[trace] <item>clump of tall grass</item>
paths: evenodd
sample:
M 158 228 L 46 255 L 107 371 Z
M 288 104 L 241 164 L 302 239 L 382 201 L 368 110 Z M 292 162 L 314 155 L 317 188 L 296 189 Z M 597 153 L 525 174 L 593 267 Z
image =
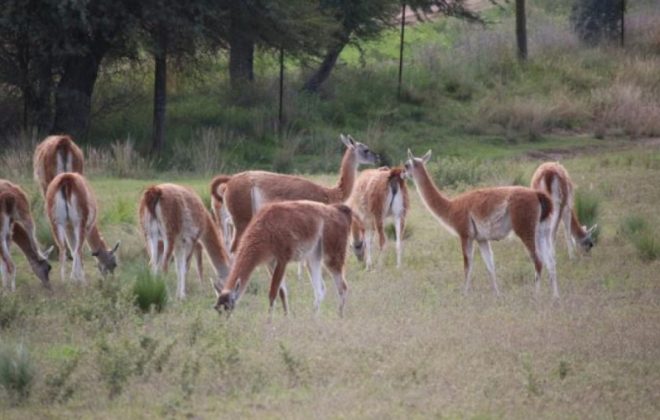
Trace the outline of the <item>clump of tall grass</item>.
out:
M 634 138 L 644 136 L 660 136 L 660 103 L 654 98 L 648 96 L 640 86 L 630 83 L 619 82 L 610 86 L 596 89 L 592 93 L 592 106 L 595 119 L 596 131 L 597 136 L 602 137 L 609 131 L 616 130 L 621 130 L 626 134 Z
M 620 231 L 634 246 L 637 251 L 639 257 L 644 261 L 652 261 L 660 258 L 660 244 L 646 219 L 638 215 L 632 215 L 624 219 L 621 225 Z
M 134 283 L 133 290 L 135 297 L 135 304 L 144 312 L 148 312 L 152 310 L 159 312 L 163 310 L 168 300 L 168 296 L 166 284 L 163 278 L 159 276 L 151 274 L 148 270 L 145 269 L 138 272 Z
M 0 386 L 5 389 L 12 403 L 19 404 L 25 401 L 29 398 L 32 388 L 35 369 L 31 360 L 29 354 L 23 345 L 19 345 L 15 347 L 5 346 L 0 347 Z
M 578 190 L 575 195 L 574 204 L 574 210 L 580 223 L 589 227 L 598 223 L 600 208 L 600 197 L 592 192 L 582 190 Z M 601 229 L 600 225 L 592 232 L 591 236 L 594 242 L 597 242 L 600 235 Z
M 245 141 L 244 137 L 231 130 L 218 127 L 205 127 L 198 130 L 193 134 L 194 140 L 190 142 L 176 142 L 173 148 L 172 163 L 178 170 L 191 171 L 200 174 L 208 175 L 225 172 L 236 166 L 236 160 L 240 158 L 239 153 Z
M 454 188 L 458 188 L 476 185 L 485 178 L 493 173 L 493 166 L 476 159 L 462 159 L 454 157 L 443 157 L 434 162 L 429 164 L 430 171 L 439 189 Z
M 127 177 L 137 178 L 149 176 L 153 173 L 155 163 L 152 159 L 144 157 L 138 152 L 131 137 L 128 137 L 125 141 L 117 140 L 110 144 L 109 150 L 87 146 L 85 149 L 85 169 L 87 173 L 103 174 L 126 178 Z

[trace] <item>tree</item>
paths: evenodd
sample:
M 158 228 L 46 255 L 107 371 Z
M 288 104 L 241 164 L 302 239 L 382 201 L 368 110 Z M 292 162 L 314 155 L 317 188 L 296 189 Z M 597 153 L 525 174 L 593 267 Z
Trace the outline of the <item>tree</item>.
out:
M 612 41 L 618 38 L 621 31 L 621 24 L 624 11 L 623 0 L 576 0 L 572 11 L 571 18 L 574 29 L 582 41 L 588 44 L 593 45 L 603 41 Z
M 326 42 L 326 51 L 318 68 L 312 73 L 303 86 L 303 90 L 310 92 L 316 92 L 329 76 L 344 48 L 350 43 L 358 45 L 365 40 L 371 39 L 379 35 L 381 31 L 396 24 L 396 16 L 403 3 L 399 0 L 321 0 L 321 7 L 339 23 L 339 28 Z M 454 16 L 471 20 L 479 20 L 478 15 L 468 10 L 464 5 L 464 0 L 413 0 L 405 2 L 421 18 L 430 13 L 439 13 L 449 16 Z
M 151 149 L 152 153 L 158 153 L 163 149 L 166 139 L 165 127 L 166 119 L 168 58 L 194 57 L 197 49 L 197 41 L 203 37 L 204 31 L 204 20 L 212 9 L 205 7 L 210 4 L 204 0 L 193 0 L 184 3 L 176 0 L 143 0 L 141 9 L 140 24 L 143 34 L 143 45 L 153 56 L 154 64 L 153 128 Z
M 321 47 L 320 41 L 328 34 L 336 29 L 336 23 L 320 11 L 318 0 L 229 0 L 225 6 L 226 11 L 224 23 L 220 22 L 217 36 L 221 39 L 219 44 L 226 44 L 229 49 L 229 71 L 231 87 L 235 90 L 254 80 L 253 62 L 255 50 L 257 46 L 267 49 L 283 50 L 290 54 L 316 54 Z M 226 27 L 226 33 L 221 32 Z
M 53 46 L 48 42 L 57 35 L 53 27 L 48 25 L 54 10 L 49 4 L 43 4 L 39 1 L 5 0 L 0 3 L 0 82 L 19 89 L 23 100 L 23 107 L 21 125 L 25 131 L 33 127 L 40 132 L 48 131 L 52 123 L 51 99 L 54 86 L 53 68 L 54 58 Z
M 52 21 L 62 33 L 54 41 L 60 45 L 59 56 L 62 65 L 59 70 L 60 78 L 55 94 L 55 117 L 52 132 L 64 132 L 79 136 L 84 135 L 88 130 L 92 94 L 102 60 L 114 49 L 120 50 L 131 44 L 131 37 L 140 9 L 140 3 L 129 0 L 83 0 L 61 3 L 58 8 L 58 16 L 54 16 Z
M 528 52 L 527 51 L 527 42 L 526 19 L 525 4 L 525 0 L 516 0 L 516 35 L 518 52 L 518 56 L 520 60 L 526 60 Z

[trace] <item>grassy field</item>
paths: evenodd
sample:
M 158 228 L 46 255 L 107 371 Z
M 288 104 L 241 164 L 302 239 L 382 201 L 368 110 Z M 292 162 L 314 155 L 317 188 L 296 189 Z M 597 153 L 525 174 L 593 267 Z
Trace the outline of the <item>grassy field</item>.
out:
M 533 268 L 517 238 L 493 244 L 502 297 L 493 297 L 483 262 L 476 263 L 472 293 L 465 297 L 461 292 L 463 272 L 458 242 L 431 217 L 413 191 L 403 269 L 396 269 L 392 241 L 377 257 L 376 269 L 366 273 L 351 255 L 346 269 L 350 292 L 344 319 L 338 318 L 333 283 L 326 279 L 329 292 L 319 317 L 314 317 L 310 282 L 297 280 L 293 264 L 288 275 L 292 314 L 285 318 L 277 306 L 272 322 L 267 322 L 267 283 L 265 269 L 256 271 L 248 291 L 229 320 L 213 311 L 214 296 L 207 283 L 200 285 L 192 271 L 188 279 L 189 298 L 183 302 L 170 300 L 161 313 L 141 314 L 133 303 L 132 286 L 148 261 L 135 224 L 136 203 L 142 188 L 161 179 L 137 180 L 124 177 L 93 176 L 91 180 L 99 198 L 102 230 L 109 243 L 121 238 L 120 267 L 114 277 L 102 282 L 90 256 L 84 258 L 90 284 L 83 286 L 60 282 L 58 266 L 54 262 L 52 295 L 47 294 L 28 271 L 23 257 L 13 250 L 19 267 L 17 293 L 0 295 L 0 350 L 5 353 L 21 347 L 34 374 L 30 391 L 23 399 L 0 388 L 1 418 L 219 418 L 285 417 L 290 418 L 657 418 L 660 413 L 660 261 L 640 251 L 660 244 L 636 246 L 633 235 L 644 225 L 650 238 L 658 238 L 660 154 L 657 143 L 611 152 L 598 152 L 562 159 L 582 193 L 588 193 L 599 204 L 600 239 L 592 254 L 570 262 L 561 235 L 557 247 L 561 301 L 552 302 L 546 281 L 538 298 L 533 295 Z M 449 195 L 476 185 L 527 183 L 539 161 L 526 159 L 478 160 L 449 160 L 436 153 L 431 170 L 439 183 L 450 183 Z M 176 180 L 192 186 L 205 196 L 208 177 Z M 335 175 L 315 176 L 316 181 L 331 184 Z M 174 292 L 174 273 L 166 276 L 170 292 Z M 31 179 L 22 182 L 37 197 Z M 43 242 L 49 235 L 41 229 Z

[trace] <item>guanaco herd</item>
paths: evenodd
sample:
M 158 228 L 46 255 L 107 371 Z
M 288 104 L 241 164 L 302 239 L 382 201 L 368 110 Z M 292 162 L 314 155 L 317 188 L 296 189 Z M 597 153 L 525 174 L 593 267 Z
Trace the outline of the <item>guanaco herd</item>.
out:
M 595 226 L 589 229 L 579 224 L 574 209 L 574 187 L 565 168 L 558 163 L 544 163 L 534 173 L 530 188 L 516 186 L 475 189 L 451 198 L 444 195 L 435 184 L 426 167 L 432 152 L 416 158 L 408 149 L 408 158 L 403 167 L 358 170 L 359 165 L 376 165 L 380 159 L 369 147 L 341 134 L 340 138 L 346 149 L 341 164 L 339 180 L 334 187 L 325 187 L 298 176 L 261 171 L 250 171 L 215 177 L 211 183 L 211 213 L 206 209 L 201 198 L 191 188 L 169 183 L 150 186 L 143 191 L 139 205 L 139 221 L 153 273 L 166 272 L 173 259 L 177 276 L 176 298 L 185 299 L 185 281 L 191 260 L 195 259 L 198 276 L 203 279 L 202 254 L 205 250 L 215 272 L 211 284 L 217 296 L 215 310 L 231 311 L 246 289 L 252 273 L 258 265 L 265 264 L 270 272 L 269 314 L 279 294 L 285 314 L 289 308 L 284 275 L 288 262 L 297 261 L 308 268 L 314 294 L 314 307 L 318 311 L 326 293 L 322 273 L 323 265 L 333 278 L 339 298 L 339 314 L 343 314 L 348 290 L 344 270 L 349 239 L 355 256 L 371 270 L 374 235 L 378 234 L 378 245 L 381 250 L 385 244 L 384 219 L 393 218 L 396 241 L 396 266 L 401 267 L 406 216 L 410 209 L 406 179 L 412 179 L 425 206 L 449 232 L 459 237 L 464 261 L 464 292 L 470 290 L 474 245 L 476 241 L 489 274 L 495 295 L 499 293 L 490 241 L 503 239 L 513 233 L 518 236 L 527 250 L 535 268 L 535 287 L 538 294 L 542 269 L 547 271 L 554 299 L 559 297 L 556 274 L 554 244 L 559 224 L 563 223 L 570 258 L 574 257 L 576 244 L 586 252 L 594 246 L 591 235 Z M 120 244 L 109 248 L 97 226 L 98 206 L 91 186 L 84 176 L 83 153 L 68 134 L 48 137 L 37 146 L 34 156 L 34 176 L 45 203 L 45 210 L 59 254 L 61 278 L 66 279 L 67 248 L 72 258 L 71 281 L 86 282 L 83 267 L 83 246 L 86 242 L 103 277 L 117 268 L 116 253 Z M 12 240 L 23 251 L 35 275 L 50 289 L 48 256 L 53 249 L 42 251 L 35 237 L 35 227 L 26 193 L 18 185 L 0 179 L 0 272 L 4 287 L 14 291 L 16 271 L 9 249 Z

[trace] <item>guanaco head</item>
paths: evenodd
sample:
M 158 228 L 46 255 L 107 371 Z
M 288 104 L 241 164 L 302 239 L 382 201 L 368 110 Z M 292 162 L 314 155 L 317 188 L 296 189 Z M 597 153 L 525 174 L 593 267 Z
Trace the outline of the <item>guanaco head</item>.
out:
M 355 141 L 350 135 L 346 135 L 340 134 L 340 138 L 343 144 L 348 148 L 354 151 L 356 155 L 358 164 L 379 164 L 380 158 L 378 154 L 370 150 L 368 146 L 362 143 Z
M 587 229 L 587 227 L 583 225 L 582 228 L 585 233 L 583 237 L 578 240 L 578 242 L 582 250 L 587 253 L 593 248 L 595 244 L 592 234 L 597 229 L 597 224 Z
M 234 289 L 230 291 L 221 289 L 216 283 L 211 280 L 217 299 L 214 307 L 221 315 L 223 308 L 226 313 L 231 313 L 233 310 L 237 301 L 240 287 L 240 279 L 237 283 Z
M 404 165 L 404 177 L 409 178 L 415 178 L 419 172 L 427 164 L 431 157 L 432 152 L 429 150 L 420 158 L 414 157 L 409 148 L 408 150 L 408 159 Z
M 49 274 L 52 268 L 48 260 L 49 255 L 53 251 L 54 247 L 52 246 L 44 252 L 45 253 L 40 254 L 38 259 L 30 261 L 30 265 L 34 274 L 38 277 L 42 284 L 46 289 L 51 290 L 51 286 L 49 278 Z
M 92 256 L 96 257 L 97 261 L 97 267 L 102 275 L 105 276 L 108 274 L 112 274 L 117 266 L 116 252 L 119 248 L 120 242 L 118 241 L 114 247 L 110 250 L 101 249 L 92 253 Z

